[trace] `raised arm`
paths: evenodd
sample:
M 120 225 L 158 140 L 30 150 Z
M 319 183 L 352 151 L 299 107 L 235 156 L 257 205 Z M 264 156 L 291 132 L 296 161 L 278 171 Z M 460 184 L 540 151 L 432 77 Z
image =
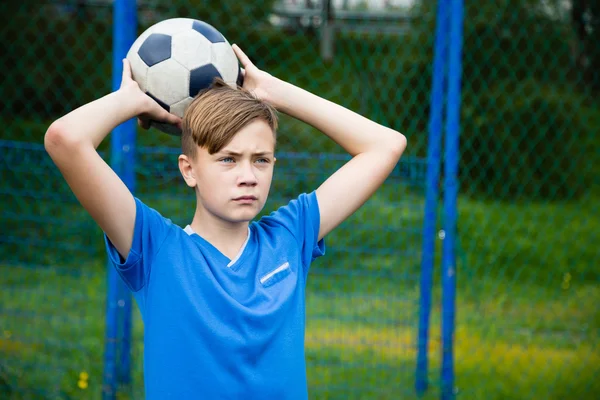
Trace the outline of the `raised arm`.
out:
M 398 162 L 406 146 L 406 139 L 402 134 L 378 124 L 330 101 L 324 99 L 281 80 L 275 94 L 276 101 L 275 106 L 283 112 L 313 126 L 328 136 L 347 151 L 353 158 L 327 179 L 316 191 L 321 217 L 319 235 L 320 240 L 363 205 L 383 183 Z
M 135 201 L 129 190 L 116 174 L 99 155 L 96 149 L 109 132 L 121 123 L 138 116 L 145 120 L 149 118 L 172 123 L 180 123 L 179 118 L 167 112 L 140 90 L 138 85 L 132 80 L 129 64 L 125 61 L 123 71 L 123 80 L 120 89 L 92 102 L 82 106 L 53 122 L 47 131 L 44 140 L 45 148 L 79 201 L 106 234 L 122 256 L 127 257 L 132 243 L 136 211 Z
M 400 133 L 376 123 L 350 110 L 279 79 L 257 69 L 240 49 L 234 45 L 234 49 L 245 68 L 245 78 L 244 85 L 255 91 L 258 96 L 271 103 L 279 110 L 313 126 L 328 136 L 346 150 L 353 158 L 324 182 L 316 191 L 321 216 L 319 235 L 321 239 L 363 205 L 382 184 L 394 168 L 406 147 L 406 138 Z

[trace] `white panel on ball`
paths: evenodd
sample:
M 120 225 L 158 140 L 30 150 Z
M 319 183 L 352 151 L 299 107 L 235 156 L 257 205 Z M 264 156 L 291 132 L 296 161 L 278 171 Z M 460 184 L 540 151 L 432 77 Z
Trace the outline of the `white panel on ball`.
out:
M 172 37 L 172 52 L 171 57 L 183 65 L 188 69 L 191 70 L 210 63 L 211 59 L 211 42 L 198 32 L 195 30 L 191 29 L 178 33 Z
M 189 96 L 189 84 L 190 74 L 187 69 L 173 59 L 168 59 L 153 66 L 149 69 L 147 79 L 147 91 L 169 106 L 182 100 Z
M 148 28 L 152 30 L 152 33 L 157 33 L 169 35 L 173 36 L 178 33 L 190 29 L 191 31 L 193 24 L 193 20 L 185 18 L 175 18 L 162 21 Z
M 235 87 L 235 83 L 238 76 L 238 60 L 231 46 L 228 42 L 224 42 L 211 45 L 212 63 L 217 69 L 225 82 Z
M 141 59 L 137 52 L 129 53 L 127 58 L 130 63 L 131 68 L 132 72 L 132 77 L 138 84 L 141 90 L 145 92 L 147 91 L 147 75 L 149 69 L 145 62 Z
M 185 112 L 194 99 L 190 97 L 187 97 L 187 98 L 176 103 L 171 106 L 170 111 L 171 113 L 176 115 L 181 118 L 183 118 Z

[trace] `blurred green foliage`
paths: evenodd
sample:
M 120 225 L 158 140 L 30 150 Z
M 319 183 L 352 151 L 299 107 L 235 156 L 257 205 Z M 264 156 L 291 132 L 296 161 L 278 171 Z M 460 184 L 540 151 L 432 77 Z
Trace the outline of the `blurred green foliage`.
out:
M 529 198 L 567 198 L 584 194 L 592 179 L 578 155 L 591 152 L 590 140 L 600 128 L 595 120 L 589 120 L 587 110 L 598 107 L 597 95 L 589 81 L 589 72 L 584 71 L 573 54 L 573 46 L 579 43 L 575 22 L 552 19 L 539 11 L 538 0 L 500 2 L 475 4 L 467 2 L 465 12 L 463 94 L 461 129 L 461 176 L 469 181 L 467 190 L 473 194 L 506 198 L 513 196 Z M 422 2 L 413 11 L 415 19 L 421 18 L 405 36 L 339 34 L 336 40 L 336 57 L 330 64 L 321 61 L 318 50 L 319 33 L 310 30 L 298 35 L 287 35 L 267 23 L 265 10 L 272 5 L 273 0 L 248 4 L 232 1 L 222 3 L 222 11 L 214 13 L 214 5 L 204 0 L 175 5 L 162 1 L 150 2 L 144 6 L 163 18 L 182 16 L 204 19 L 220 29 L 231 42 L 239 42 L 260 67 L 405 133 L 411 138 L 410 152 L 423 157 L 426 153 L 426 136 L 429 114 L 429 86 L 431 78 L 433 15 L 430 9 L 435 3 Z M 7 100 L 1 114 L 16 118 L 49 120 L 110 91 L 112 19 L 109 8 L 49 17 L 29 3 L 16 11 L 9 24 L 1 28 L 8 47 L 5 69 L 8 84 L 0 86 L 0 96 Z M 281 140 L 282 149 L 306 149 L 338 152 L 339 148 L 325 137 L 316 137 L 311 130 L 291 122 L 281 128 L 293 131 L 293 143 Z M 591 61 L 600 52 L 597 48 L 586 50 Z M 152 23 L 140 21 L 140 33 Z M 178 145 L 169 138 L 162 138 L 165 143 Z M 524 182 L 521 175 L 522 170 L 529 171 Z

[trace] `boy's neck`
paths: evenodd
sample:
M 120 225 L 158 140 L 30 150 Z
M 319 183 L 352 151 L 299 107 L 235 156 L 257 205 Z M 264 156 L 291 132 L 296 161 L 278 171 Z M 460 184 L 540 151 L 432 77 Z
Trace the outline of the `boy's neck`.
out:
M 207 212 L 202 207 L 198 207 L 196 211 L 192 222 L 190 225 L 193 231 L 216 248 L 227 257 L 231 259 L 235 258 L 248 237 L 248 230 L 249 222 L 232 223 L 222 220 Z

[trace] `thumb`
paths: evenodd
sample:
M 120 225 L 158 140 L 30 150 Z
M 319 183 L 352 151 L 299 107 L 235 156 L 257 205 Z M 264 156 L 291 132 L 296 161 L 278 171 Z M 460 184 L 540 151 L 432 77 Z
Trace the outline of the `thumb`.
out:
M 132 79 L 131 75 L 132 75 L 131 71 L 131 67 L 129 62 L 125 57 L 123 60 L 122 83 L 122 84 Z
M 253 64 L 249 58 L 241 49 L 237 44 L 233 44 L 232 47 L 233 50 L 243 67 L 245 69 L 249 68 L 253 66 Z

